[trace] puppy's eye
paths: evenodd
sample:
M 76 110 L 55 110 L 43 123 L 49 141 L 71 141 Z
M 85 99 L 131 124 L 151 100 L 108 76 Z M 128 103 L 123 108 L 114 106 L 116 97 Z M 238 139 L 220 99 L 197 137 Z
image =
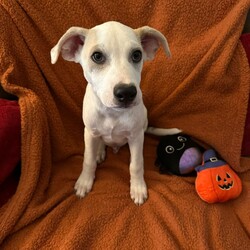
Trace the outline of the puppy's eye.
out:
M 91 58 L 95 63 L 99 64 L 103 64 L 106 60 L 105 55 L 104 57 L 103 53 L 99 52 L 94 52 L 91 57 Z
M 173 146 L 169 145 L 165 148 L 166 153 L 170 154 L 174 153 L 175 150 Z
M 140 50 L 137 50 L 133 51 L 133 52 L 131 56 L 132 61 L 135 63 L 139 63 L 142 59 L 142 52 Z

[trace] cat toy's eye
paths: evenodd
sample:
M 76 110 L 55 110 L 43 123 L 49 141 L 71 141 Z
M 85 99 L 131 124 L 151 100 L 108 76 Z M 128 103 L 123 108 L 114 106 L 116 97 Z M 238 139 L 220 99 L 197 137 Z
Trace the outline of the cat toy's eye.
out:
M 182 136 L 178 136 L 178 140 L 181 142 L 186 142 L 187 140 L 188 139 Z
M 173 146 L 170 145 L 166 147 L 165 150 L 168 154 L 172 154 L 175 150 Z

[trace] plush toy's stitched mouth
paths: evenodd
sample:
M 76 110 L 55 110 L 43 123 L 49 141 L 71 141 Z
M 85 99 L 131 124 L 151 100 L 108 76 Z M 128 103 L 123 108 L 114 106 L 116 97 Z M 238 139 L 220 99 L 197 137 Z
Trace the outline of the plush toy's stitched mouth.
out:
M 232 182 L 227 184 L 221 185 L 219 185 L 219 188 L 223 190 L 230 190 L 233 186 L 234 182 L 232 180 Z
M 182 147 L 178 148 L 177 149 L 177 150 L 181 150 L 185 147 L 185 143 L 183 143 Z

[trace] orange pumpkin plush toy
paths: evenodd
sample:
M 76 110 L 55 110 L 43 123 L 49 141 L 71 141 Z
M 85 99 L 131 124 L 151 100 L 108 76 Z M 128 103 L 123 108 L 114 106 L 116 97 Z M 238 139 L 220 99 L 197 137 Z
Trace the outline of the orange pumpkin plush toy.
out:
M 242 184 L 240 179 L 237 174 L 233 171 L 227 163 L 223 161 L 218 159 L 214 150 L 210 149 L 204 152 L 202 165 L 195 168 L 196 172 L 197 172 L 197 176 L 195 184 L 196 190 L 201 199 L 209 203 L 224 202 L 233 199 L 237 198 L 240 194 L 242 190 Z

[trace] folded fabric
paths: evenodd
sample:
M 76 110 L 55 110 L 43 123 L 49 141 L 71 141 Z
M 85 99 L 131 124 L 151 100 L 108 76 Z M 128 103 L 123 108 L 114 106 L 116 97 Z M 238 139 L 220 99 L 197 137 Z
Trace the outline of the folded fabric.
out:
M 242 156 L 250 156 L 250 99 L 249 97 L 248 104 L 248 108 L 246 117 L 244 133 L 242 145 L 242 150 L 241 152 Z M 243 34 L 240 39 L 245 49 L 246 54 L 248 59 L 249 65 L 250 63 L 250 34 Z

